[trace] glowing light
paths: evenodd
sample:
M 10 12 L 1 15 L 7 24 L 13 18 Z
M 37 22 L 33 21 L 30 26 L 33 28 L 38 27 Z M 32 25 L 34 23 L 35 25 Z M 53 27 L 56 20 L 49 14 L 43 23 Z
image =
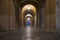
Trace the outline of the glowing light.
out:
M 25 17 L 29 16 L 32 17 L 32 15 L 31 14 L 27 14 Z
M 28 7 L 28 11 L 29 10 L 32 8 Z
M 27 33 L 30 33 L 30 27 L 28 25 L 27 29 Z
M 28 21 L 30 21 L 30 18 L 27 18 Z
M 30 27 L 27 27 L 27 36 L 30 37 L 31 36 L 30 31 Z
M 22 13 L 23 13 L 27 10 L 32 10 L 35 14 L 36 12 L 36 7 L 34 5 L 29 4 L 25 5 L 22 9 Z

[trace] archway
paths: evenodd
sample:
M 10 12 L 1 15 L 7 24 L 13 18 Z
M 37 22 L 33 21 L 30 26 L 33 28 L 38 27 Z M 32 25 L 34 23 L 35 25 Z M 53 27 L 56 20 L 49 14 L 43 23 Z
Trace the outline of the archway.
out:
M 25 17 L 25 25 L 28 26 L 33 26 L 34 22 L 32 21 L 34 20 L 32 15 L 30 14 L 26 14 Z
M 36 23 L 37 21 L 36 20 L 37 16 L 36 12 L 37 14 L 36 7 L 35 6 L 31 4 L 29 4 L 25 5 L 22 9 L 22 16 L 21 14 L 22 18 L 22 27 L 26 26 L 24 24 L 24 22 L 25 18 L 24 20 L 25 16 L 23 15 L 27 14 L 31 14 L 35 16 L 33 17 L 34 19 L 34 24 L 35 22 L 34 26 L 36 27 Z M 28 13 L 25 13 L 26 12 Z M 31 13 L 32 12 L 34 13 Z

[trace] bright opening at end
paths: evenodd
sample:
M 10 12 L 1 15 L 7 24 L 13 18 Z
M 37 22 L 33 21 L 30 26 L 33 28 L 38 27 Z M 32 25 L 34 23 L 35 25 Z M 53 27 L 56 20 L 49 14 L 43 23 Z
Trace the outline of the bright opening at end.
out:
M 27 18 L 27 26 L 30 27 L 30 18 Z

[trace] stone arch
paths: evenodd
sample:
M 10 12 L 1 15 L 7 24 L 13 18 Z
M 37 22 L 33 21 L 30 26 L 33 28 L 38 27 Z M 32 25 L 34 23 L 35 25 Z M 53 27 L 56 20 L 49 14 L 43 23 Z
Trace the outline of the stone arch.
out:
M 19 13 L 21 19 L 21 15 L 22 12 L 21 11 L 23 7 L 24 6 L 28 4 L 34 5 L 36 7 L 37 13 L 37 19 L 38 19 L 39 15 L 38 17 L 39 13 L 37 12 L 39 11 L 41 6 L 40 3 L 39 3 L 36 1 L 23 1 L 19 3 L 19 8 L 20 6 L 19 10 L 20 8 L 20 15 Z M 21 22 L 20 24 L 22 24 Z M 21 21 L 22 21 L 23 20 L 21 20 Z M 37 24 L 38 26 L 38 23 Z M 37 21 L 38 21 L 38 20 L 37 20 Z

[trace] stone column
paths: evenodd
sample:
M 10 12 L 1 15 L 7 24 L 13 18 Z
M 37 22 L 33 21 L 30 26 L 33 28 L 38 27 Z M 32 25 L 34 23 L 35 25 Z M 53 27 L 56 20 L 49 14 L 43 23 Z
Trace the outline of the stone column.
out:
M 10 0 L 8 1 L 8 5 L 9 9 L 8 7 L 9 15 L 9 30 L 13 30 L 14 31 L 16 27 L 16 23 L 15 12 L 15 8 L 14 4 L 12 0 Z
M 56 9 L 55 11 L 56 5 L 55 1 L 56 2 L 55 0 L 46 0 L 45 11 L 45 17 L 44 15 L 45 19 L 45 31 L 48 32 L 56 32 L 56 11 L 55 13 Z
M 21 10 L 21 6 L 19 9 L 19 24 L 21 28 L 22 26 L 22 19 Z
M 38 16 L 37 14 L 38 18 L 37 17 L 38 20 L 38 28 L 42 29 L 41 28 L 41 8 L 39 6 L 38 12 Z
M 7 32 L 8 29 L 8 25 L 9 27 L 8 22 L 8 0 L 0 0 L 0 31 L 5 31 L 6 30 Z
M 39 28 L 39 11 L 37 11 L 37 15 L 36 22 L 36 27 Z
M 38 10 L 36 13 L 36 27 L 38 27 Z
M 36 22 L 37 22 L 36 18 L 37 18 L 35 15 L 34 20 L 34 27 L 37 27 Z

